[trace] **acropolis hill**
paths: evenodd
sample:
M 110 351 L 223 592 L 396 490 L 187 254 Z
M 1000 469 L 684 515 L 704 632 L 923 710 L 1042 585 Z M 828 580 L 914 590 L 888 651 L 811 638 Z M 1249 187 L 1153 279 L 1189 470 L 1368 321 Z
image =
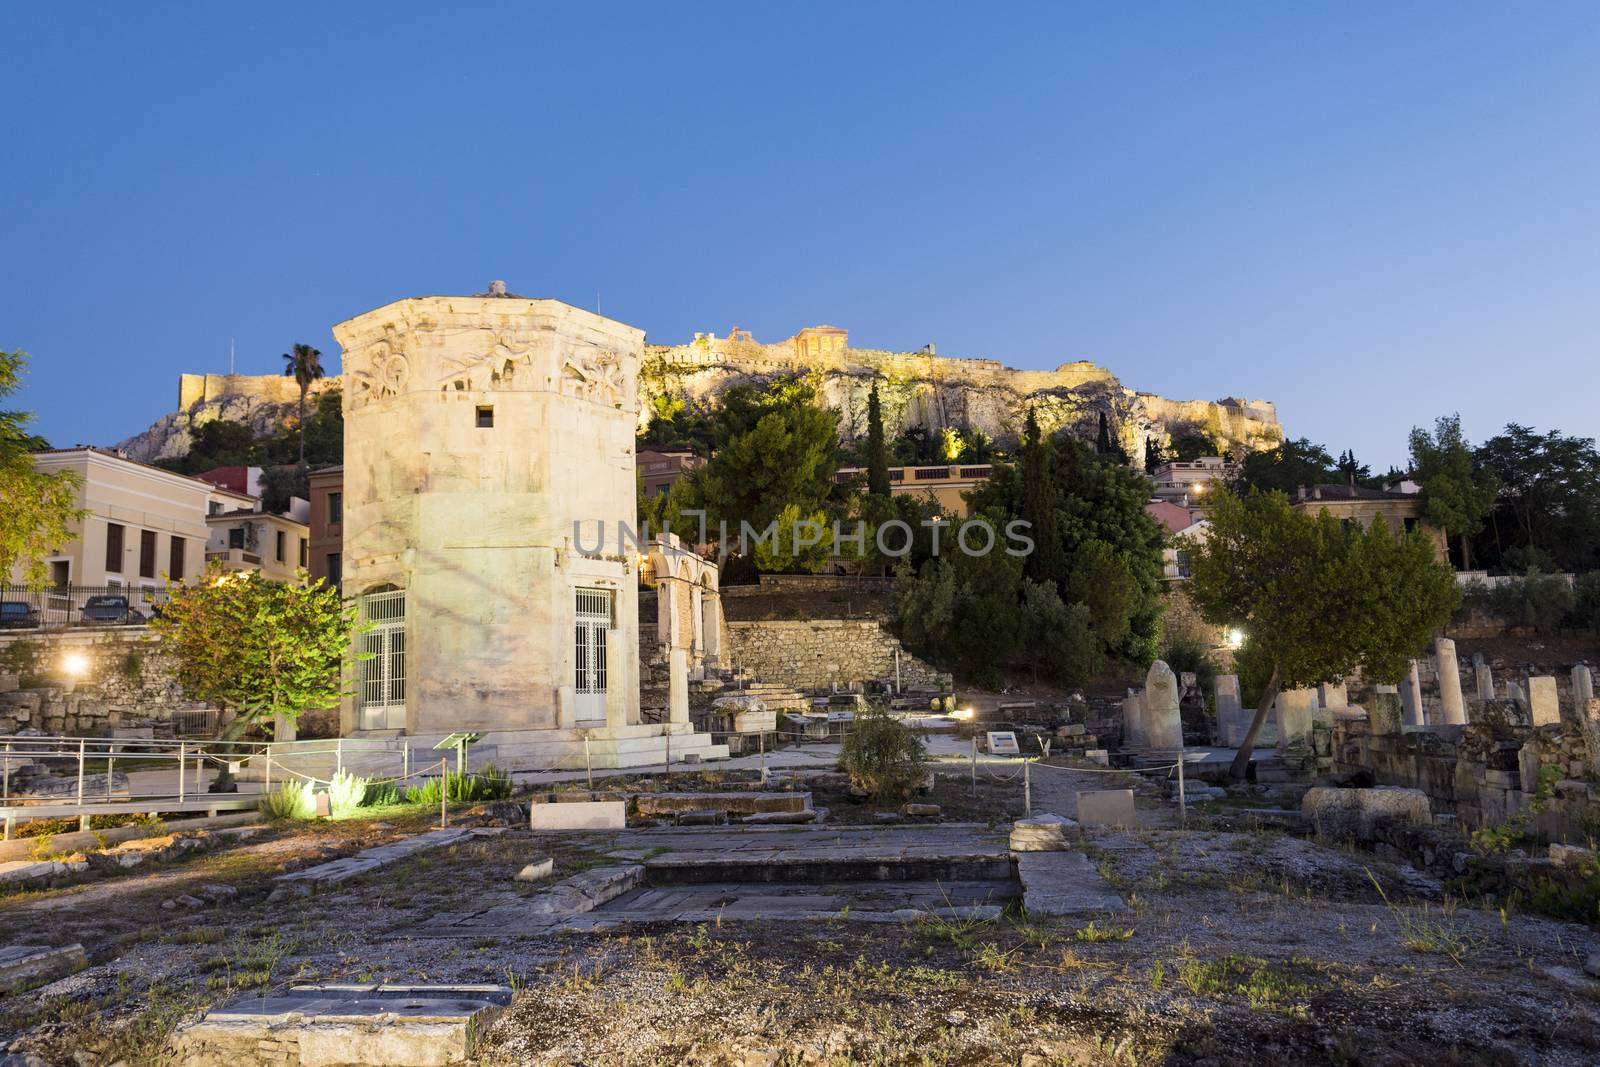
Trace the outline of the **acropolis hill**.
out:
M 887 431 L 892 435 L 908 428 L 979 430 L 999 442 L 1014 442 L 1030 406 L 1047 434 L 1066 429 L 1090 441 L 1096 436 L 1101 412 L 1133 462 L 1142 463 L 1147 438 L 1165 443 L 1189 430 L 1200 430 L 1241 451 L 1270 447 L 1284 436 L 1272 402 L 1230 397 L 1215 401 L 1175 400 L 1127 388 L 1108 370 L 1087 361 L 1064 363 L 1051 370 L 1017 370 L 990 359 L 950 358 L 928 350 L 912 353 L 850 347 L 846 329 L 818 325 L 777 343 L 761 343 L 737 327 L 722 337 L 704 333 L 683 345 L 646 345 L 640 383 L 641 431 L 660 397 L 677 397 L 696 407 L 714 406 L 718 395 L 731 386 L 802 374 L 840 415 L 841 435 L 849 441 L 865 431 L 867 399 L 873 381 L 878 381 Z M 187 375 L 181 375 L 177 411 L 119 445 L 130 457 L 147 461 L 186 453 L 190 428 L 218 418 L 240 421 L 264 435 L 293 420 L 298 392 L 292 379 L 274 375 Z M 313 394 L 340 386 L 338 377 L 314 383 Z

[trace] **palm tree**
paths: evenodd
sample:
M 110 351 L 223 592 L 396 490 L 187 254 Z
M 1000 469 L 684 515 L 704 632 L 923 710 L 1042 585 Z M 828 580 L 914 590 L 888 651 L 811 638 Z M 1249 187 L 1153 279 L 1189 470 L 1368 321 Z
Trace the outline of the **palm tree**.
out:
M 312 382 L 324 378 L 325 372 L 320 362 L 320 351 L 306 344 L 296 343 L 291 353 L 284 354 L 284 376 L 293 376 L 299 388 L 299 465 L 305 467 L 305 401 Z

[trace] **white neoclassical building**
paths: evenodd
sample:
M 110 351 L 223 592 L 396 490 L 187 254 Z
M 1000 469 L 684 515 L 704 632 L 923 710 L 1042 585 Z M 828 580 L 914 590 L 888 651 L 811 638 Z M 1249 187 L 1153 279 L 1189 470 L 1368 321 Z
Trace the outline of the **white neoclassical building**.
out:
M 478 731 L 510 767 L 583 766 L 586 750 L 596 766 L 644 766 L 670 755 L 726 753 L 689 726 L 686 708 L 665 724 L 641 724 L 639 715 L 638 556 L 617 540 L 617 522 L 633 522 L 636 503 L 634 440 L 643 331 L 558 301 L 511 296 L 497 282 L 486 295 L 403 299 L 334 326 L 343 351 L 345 435 L 342 585 L 376 627 L 361 640 L 371 656 L 357 665 L 357 693 L 342 714 L 343 734 L 358 737 L 409 736 L 420 746 L 459 730 Z M 600 522 L 605 522 L 606 544 L 595 548 Z

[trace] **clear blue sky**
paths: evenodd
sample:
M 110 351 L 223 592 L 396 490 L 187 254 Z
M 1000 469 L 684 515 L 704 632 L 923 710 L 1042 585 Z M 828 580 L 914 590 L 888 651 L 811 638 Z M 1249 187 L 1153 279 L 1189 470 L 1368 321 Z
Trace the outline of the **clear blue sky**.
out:
M 173 408 L 180 371 L 225 371 L 232 336 L 241 372 L 275 372 L 296 340 L 336 353 L 330 324 L 405 295 L 476 292 L 498 277 L 518 293 L 562 298 L 643 327 L 660 343 L 738 324 L 771 341 L 821 321 L 849 327 L 855 344 L 989 357 L 1030 369 L 1082 358 L 1108 365 L 1128 386 L 1179 398 L 1242 395 L 1275 399 L 1288 429 L 1382 466 L 1403 459 L 1407 429 L 1457 409 L 1475 441 L 1513 420 L 1595 436 L 1600 378 L 1600 6 L 1593 3 L 756 4 L 8 5 L 0 15 L 6 62 L 0 111 L 0 347 L 27 348 L 35 365 L 23 401 L 55 444 L 111 443 Z

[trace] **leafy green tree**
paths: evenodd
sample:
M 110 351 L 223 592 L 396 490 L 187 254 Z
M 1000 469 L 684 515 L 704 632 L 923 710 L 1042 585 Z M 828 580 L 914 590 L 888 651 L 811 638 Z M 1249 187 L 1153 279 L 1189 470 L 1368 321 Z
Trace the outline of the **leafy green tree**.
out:
M 72 539 L 71 525 L 88 513 L 76 505 L 82 482 L 74 472 L 43 473 L 36 469 L 30 452 L 49 447 L 44 439 L 28 431 L 32 413 L 0 409 L 0 582 L 8 581 L 14 569 L 20 569 L 22 578 L 30 584 L 42 584 L 49 575 L 45 557 Z M 0 351 L 0 400 L 19 392 L 26 365 L 26 353 Z
M 943 555 L 925 562 L 914 578 L 905 567 L 896 586 L 901 633 L 911 649 L 937 663 L 952 664 L 984 686 L 998 685 L 1002 667 L 1022 660 L 1026 637 L 1020 610 L 1022 574 L 1021 560 L 997 551 L 984 556 Z
M 1204 457 L 1218 457 L 1224 455 L 1224 448 L 1211 436 L 1203 433 L 1193 431 L 1182 434 L 1173 440 L 1170 459 L 1188 462 Z
M 284 354 L 284 375 L 293 377 L 299 389 L 298 412 L 298 421 L 300 432 L 300 447 L 299 462 L 303 467 L 306 463 L 305 436 L 305 401 L 312 383 L 324 377 L 325 372 L 320 361 L 321 352 L 310 345 L 295 343 L 291 352 Z
M 887 498 L 891 491 L 888 467 L 888 455 L 885 440 L 878 384 L 875 380 L 868 396 L 867 423 L 867 493 L 880 498 Z
M 1156 438 L 1147 436 L 1145 446 L 1145 470 L 1147 474 L 1153 474 L 1166 460 L 1160 441 Z
M 1065 603 L 1054 586 L 1024 578 L 1021 583 L 1021 620 L 1025 639 L 1023 645 L 1037 676 L 1041 672 L 1062 685 L 1077 685 L 1087 679 L 1094 665 L 1097 653 L 1089 608 L 1080 603 Z
M 1355 456 L 1352 450 L 1346 449 L 1338 458 L 1335 467 L 1342 482 L 1352 485 L 1365 485 L 1372 481 L 1370 466 L 1359 461 Z
M 1266 668 L 1255 715 L 1232 767 L 1233 776 L 1243 778 L 1260 731 L 1281 689 L 1315 685 L 1351 673 L 1358 667 L 1374 682 L 1397 683 L 1413 658 L 1424 650 L 1432 634 L 1448 621 L 1460 597 L 1450 567 L 1438 560 L 1429 538 L 1422 532 L 1391 532 L 1380 518 L 1368 529 L 1344 525 L 1326 513 L 1292 509 L 1284 493 L 1252 493 L 1244 498 L 1221 491 L 1211 500 L 1207 537 L 1188 545 L 1191 576 L 1187 593 L 1208 623 L 1242 629 L 1246 635 L 1246 658 Z
M 831 520 L 823 510 L 804 515 L 797 506 L 789 504 L 776 517 L 774 536 L 755 543 L 752 552 L 757 569 L 763 572 L 815 573 L 821 570 L 833 553 L 834 541 Z M 814 543 L 807 544 L 813 537 L 821 538 Z
M 1243 459 L 1236 489 L 1241 492 L 1253 489 L 1263 492 L 1277 491 L 1292 495 L 1301 486 L 1341 482 L 1335 462 L 1326 449 L 1304 438 L 1282 442 L 1272 449 L 1251 453 Z
M 155 465 L 184 474 L 198 474 L 218 467 L 256 465 L 259 459 L 259 445 L 251 428 L 242 423 L 221 419 L 214 419 L 190 430 L 190 449 L 182 456 L 157 460 Z
M 1462 569 L 1472 568 L 1471 539 L 1482 530 L 1495 502 L 1499 486 L 1495 474 L 1477 462 L 1472 449 L 1462 434 L 1459 415 L 1437 418 L 1433 434 L 1421 428 L 1412 428 L 1409 441 L 1413 477 L 1421 484 L 1420 498 L 1425 519 L 1458 541 Z
M 837 514 L 842 491 L 835 481 L 839 448 L 836 413 L 818 404 L 812 388 L 796 380 L 781 380 L 760 391 L 742 384 L 727 391 L 717 416 L 714 453 L 705 465 L 689 475 L 695 507 L 706 510 L 709 531 L 716 531 L 718 522 L 726 522 L 731 543 L 736 541 L 743 522 L 760 531 L 791 504 L 802 514 Z
M 262 510 L 276 514 L 288 513 L 294 496 L 309 501 L 309 468 L 302 466 L 272 466 L 263 470 L 260 477 L 261 503 Z
M 1498 479 L 1500 491 L 1490 516 L 1491 540 L 1485 546 L 1503 566 L 1507 554 L 1518 546 L 1531 546 L 1553 555 L 1560 567 L 1576 571 L 1592 570 L 1600 560 L 1600 456 L 1592 439 L 1566 436 L 1554 430 L 1544 435 L 1521 425 L 1509 424 L 1501 434 L 1488 440 L 1477 450 L 1475 459 Z
M 337 589 L 327 583 L 303 584 L 274 582 L 253 571 L 229 572 L 214 563 L 195 585 L 173 586 L 171 599 L 150 625 L 176 654 L 178 683 L 189 698 L 223 706 L 237 714 L 222 733 L 222 740 L 237 739 L 253 727 L 271 723 L 279 716 L 292 723 L 303 711 L 334 706 L 349 694 L 341 671 L 355 639 L 364 630 L 354 605 L 343 602 Z

